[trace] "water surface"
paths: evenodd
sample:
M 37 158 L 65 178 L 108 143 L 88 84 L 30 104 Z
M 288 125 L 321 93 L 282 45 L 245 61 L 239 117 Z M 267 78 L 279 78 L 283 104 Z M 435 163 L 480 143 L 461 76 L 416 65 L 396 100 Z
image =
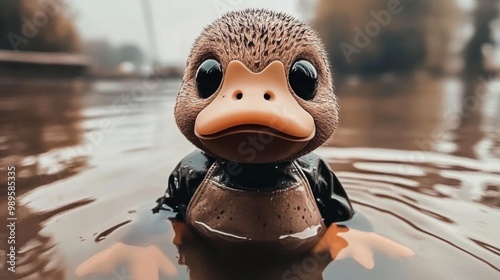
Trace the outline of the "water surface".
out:
M 166 214 L 152 216 L 149 212 L 156 198 L 164 192 L 169 174 L 179 160 L 195 148 L 176 129 L 173 117 L 173 107 L 180 81 L 99 81 L 89 84 L 81 82 L 2 82 L 0 89 L 0 165 L 4 175 L 6 166 L 15 165 L 17 170 L 17 244 L 20 249 L 16 277 L 7 271 L 2 260 L 1 279 L 76 279 L 75 270 L 86 259 L 120 241 L 138 244 L 156 244 L 177 269 L 177 275 L 163 279 L 215 279 L 226 272 L 235 275 L 253 262 L 244 256 L 229 263 L 218 252 L 175 246 L 173 226 Z M 337 91 L 341 101 L 341 126 L 332 139 L 316 152 L 328 160 L 346 189 L 357 212 L 369 221 L 374 231 L 412 249 L 417 255 L 409 259 L 394 260 L 376 253 L 374 269 L 368 270 L 351 260 L 318 263 L 314 270 L 300 276 L 282 277 L 295 263 L 262 264 L 262 270 L 250 272 L 262 279 L 328 279 L 500 279 L 500 125 L 500 80 L 446 78 L 440 79 L 418 75 L 399 80 L 389 77 L 361 82 L 357 79 L 350 79 L 337 84 Z M 129 279 L 125 265 L 120 265 L 111 273 L 84 279 Z M 5 220 L 6 197 L 4 192 L 0 193 L 1 220 Z M 1 241 L 3 251 L 6 237 L 2 232 Z M 2 174 L 2 186 L 7 184 Z

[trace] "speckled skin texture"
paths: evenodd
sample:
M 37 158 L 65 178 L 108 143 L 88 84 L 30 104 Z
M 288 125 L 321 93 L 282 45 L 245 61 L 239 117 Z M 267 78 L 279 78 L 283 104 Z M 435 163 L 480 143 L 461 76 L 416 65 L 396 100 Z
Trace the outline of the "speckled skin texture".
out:
M 337 99 L 334 93 L 331 74 L 325 50 L 316 32 L 302 22 L 286 14 L 258 9 L 249 9 L 226 14 L 205 28 L 195 42 L 188 59 L 181 88 L 177 98 L 175 110 L 175 117 L 178 127 L 188 140 L 202 150 L 207 150 L 193 132 L 197 115 L 217 96 L 219 90 L 206 100 L 198 96 L 195 79 L 197 69 L 204 60 L 211 58 L 217 59 L 221 64 L 224 71 L 231 60 L 238 60 L 242 62 L 251 70 L 255 72 L 260 72 L 273 61 L 278 60 L 283 63 L 287 76 L 291 66 L 297 59 L 306 59 L 314 65 L 318 73 L 318 83 L 317 94 L 313 99 L 306 101 L 295 95 L 289 84 L 289 90 L 300 105 L 314 118 L 316 129 L 316 135 L 303 149 L 282 161 L 289 161 L 311 152 L 326 141 L 334 132 L 338 125 L 339 117 Z

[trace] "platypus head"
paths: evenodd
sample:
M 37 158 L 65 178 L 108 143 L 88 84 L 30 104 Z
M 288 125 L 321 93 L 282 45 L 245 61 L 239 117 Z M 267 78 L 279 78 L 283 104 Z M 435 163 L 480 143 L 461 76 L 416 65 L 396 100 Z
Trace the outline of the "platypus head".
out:
M 326 54 L 317 33 L 304 23 L 286 14 L 259 9 L 249 9 L 226 14 L 205 28 L 195 42 L 188 59 L 181 89 L 177 97 L 175 112 L 176 122 L 182 133 L 195 145 L 206 152 L 218 158 L 243 163 L 268 163 L 292 160 L 310 152 L 326 141 L 334 132 L 338 123 L 338 109 L 337 100 L 333 92 L 332 79 Z

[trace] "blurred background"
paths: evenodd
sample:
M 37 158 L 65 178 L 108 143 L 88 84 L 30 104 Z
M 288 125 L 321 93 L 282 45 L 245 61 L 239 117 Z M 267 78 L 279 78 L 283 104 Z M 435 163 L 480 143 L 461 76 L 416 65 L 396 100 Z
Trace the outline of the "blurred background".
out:
M 0 185 L 6 185 L 6 166 L 15 165 L 17 172 L 17 199 L 20 218 L 19 244 L 20 274 L 13 278 L 1 264 L 0 279 L 74 279 L 75 267 L 91 255 L 118 241 L 138 220 L 137 213 L 148 213 L 155 198 L 163 193 L 170 170 L 194 147 L 178 132 L 173 119 L 173 108 L 190 47 L 204 26 L 225 12 L 250 7 L 267 8 L 288 13 L 311 24 L 319 33 L 329 54 L 341 107 L 341 124 L 334 137 L 316 152 L 327 159 L 345 187 L 356 209 L 365 215 L 379 233 L 411 248 L 418 256 L 409 262 L 416 279 L 499 279 L 500 162 L 500 0 L 256 0 L 170 0 L 0 0 Z M 325 269 L 323 276 L 334 275 L 336 279 L 399 279 L 400 264 L 382 259 L 375 270 L 367 271 L 333 263 Z M 161 248 L 170 259 L 177 258 L 177 249 L 170 243 Z M 0 221 L 6 214 L 6 192 L 0 193 Z M 187 279 L 186 263 L 178 262 L 179 279 Z M 152 234 L 146 230 L 133 233 L 138 240 L 148 240 Z M 4 246 L 6 236 L 1 232 L 0 241 Z M 196 267 L 190 267 L 191 273 L 200 272 Z
M 190 46 L 203 27 L 226 11 L 254 7 L 264 7 L 289 13 L 312 24 L 322 37 L 331 56 L 333 67 L 337 75 L 373 75 L 387 73 L 406 73 L 414 71 L 424 71 L 436 74 L 453 74 L 483 71 L 496 72 L 500 66 L 498 0 L 450 0 L 388 1 L 384 0 L 368 1 L 356 0 L 351 2 L 318 0 L 273 1 L 219 0 L 200 3 L 193 0 L 183 1 L 154 1 L 125 0 L 120 2 L 46 0 L 40 1 L 6 0 L 1 2 L 0 27 L 0 49 L 12 51 L 79 54 L 87 58 L 90 74 L 98 77 L 113 76 L 121 74 L 146 75 L 156 71 L 168 75 L 178 75 L 182 71 Z M 6 58 L 2 60 L 2 73 L 8 71 Z

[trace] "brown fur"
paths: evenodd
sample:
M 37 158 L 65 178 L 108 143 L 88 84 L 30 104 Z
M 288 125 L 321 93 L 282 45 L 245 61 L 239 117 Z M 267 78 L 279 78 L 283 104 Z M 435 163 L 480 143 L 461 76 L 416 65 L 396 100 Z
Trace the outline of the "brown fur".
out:
M 316 128 L 316 135 L 305 148 L 288 160 L 294 159 L 310 152 L 325 142 L 333 133 L 337 127 L 339 118 L 337 100 L 333 92 L 332 79 L 326 54 L 322 44 L 316 32 L 300 21 L 286 14 L 259 9 L 249 9 L 245 10 L 227 13 L 205 28 L 194 44 L 188 59 L 181 89 L 177 97 L 175 112 L 176 123 L 183 134 L 200 149 L 206 150 L 194 133 L 194 126 L 197 115 L 214 99 L 217 93 L 206 99 L 199 98 L 195 81 L 195 74 L 200 64 L 208 58 L 216 58 L 222 65 L 224 71 L 231 60 L 240 60 L 250 69 L 255 72 L 261 71 L 272 61 L 279 60 L 284 64 L 287 75 L 294 61 L 298 59 L 308 59 L 316 68 L 319 76 L 317 94 L 312 100 L 306 101 L 294 95 L 299 104 L 314 117 Z M 290 92 L 294 91 L 289 87 Z

